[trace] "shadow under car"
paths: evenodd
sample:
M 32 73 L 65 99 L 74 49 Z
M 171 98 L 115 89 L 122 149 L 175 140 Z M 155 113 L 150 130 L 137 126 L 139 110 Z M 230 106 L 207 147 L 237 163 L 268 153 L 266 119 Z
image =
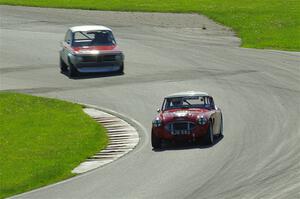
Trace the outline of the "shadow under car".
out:
M 214 139 L 214 144 L 207 144 L 205 141 L 205 139 L 201 139 L 203 140 L 193 142 L 193 141 L 188 142 L 183 142 L 167 141 L 163 141 L 162 146 L 158 149 L 151 149 L 156 152 L 161 152 L 167 150 L 179 150 L 196 149 L 203 149 L 210 148 L 219 143 L 224 137 L 224 135 L 223 135 L 220 137 L 215 136 Z

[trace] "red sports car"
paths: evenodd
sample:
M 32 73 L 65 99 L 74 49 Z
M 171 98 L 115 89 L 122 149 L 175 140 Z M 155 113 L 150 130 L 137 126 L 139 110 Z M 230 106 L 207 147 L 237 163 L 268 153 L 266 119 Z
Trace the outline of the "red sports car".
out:
M 176 93 L 165 97 L 161 110 L 158 110 L 158 114 L 152 122 L 152 127 L 151 140 L 153 149 L 160 148 L 163 140 L 176 141 L 198 141 L 204 138 L 210 144 L 214 144 L 214 136 L 223 136 L 223 122 L 221 109 L 216 106 L 212 97 L 203 92 L 187 91 L 189 92 Z

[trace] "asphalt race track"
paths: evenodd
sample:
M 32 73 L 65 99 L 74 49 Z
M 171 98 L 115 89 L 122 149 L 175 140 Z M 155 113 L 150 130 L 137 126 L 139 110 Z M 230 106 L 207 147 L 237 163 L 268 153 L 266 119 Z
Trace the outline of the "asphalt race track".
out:
M 239 48 L 240 40 L 228 29 L 216 24 L 204 17 L 194 14 L 117 13 L 108 12 L 31 8 L 0 6 L 1 21 L 0 44 L 0 90 L 9 90 L 91 104 L 114 110 L 138 121 L 147 131 L 140 131 L 141 141 L 136 149 L 128 155 L 102 168 L 54 185 L 21 195 L 20 198 L 130 198 L 179 198 L 300 198 L 300 57 L 300 53 Z M 150 134 L 151 122 L 165 95 L 184 90 L 194 90 L 205 91 L 214 96 L 217 105 L 222 108 L 224 119 L 224 131 L 225 137 L 213 146 L 170 146 L 161 151 L 153 151 L 150 142 Z M 120 47 L 124 50 L 126 58 L 124 75 L 107 75 L 87 76 L 77 79 L 69 79 L 59 72 L 58 60 L 59 42 L 63 40 L 66 29 L 72 25 L 101 24 L 112 27 Z

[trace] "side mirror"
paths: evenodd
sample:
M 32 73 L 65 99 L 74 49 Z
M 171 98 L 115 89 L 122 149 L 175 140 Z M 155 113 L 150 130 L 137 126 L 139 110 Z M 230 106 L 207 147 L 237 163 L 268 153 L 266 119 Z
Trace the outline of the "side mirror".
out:
M 157 110 L 157 114 L 158 113 L 161 111 L 159 107 Z

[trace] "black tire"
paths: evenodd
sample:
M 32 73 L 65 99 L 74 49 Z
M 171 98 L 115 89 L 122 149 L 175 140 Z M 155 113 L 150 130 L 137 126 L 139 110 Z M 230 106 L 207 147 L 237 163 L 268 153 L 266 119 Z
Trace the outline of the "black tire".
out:
M 71 64 L 70 65 L 68 68 L 68 74 L 69 78 L 72 78 L 78 76 L 78 72 L 75 67 Z
M 151 133 L 151 143 L 153 148 L 156 149 L 160 149 L 161 147 L 161 139 L 157 137 L 154 133 Z
M 125 73 L 124 72 L 124 62 L 122 62 L 120 66 L 120 68 L 117 72 L 121 74 Z
M 213 123 L 209 122 L 209 125 L 206 137 L 206 143 L 210 145 L 213 145 L 214 144 L 214 140 L 213 129 L 212 124 Z
M 60 68 L 61 72 L 65 72 L 68 71 L 68 67 L 62 59 L 60 56 Z
M 221 114 L 221 118 L 220 129 L 218 137 L 220 138 L 223 137 L 223 118 Z

